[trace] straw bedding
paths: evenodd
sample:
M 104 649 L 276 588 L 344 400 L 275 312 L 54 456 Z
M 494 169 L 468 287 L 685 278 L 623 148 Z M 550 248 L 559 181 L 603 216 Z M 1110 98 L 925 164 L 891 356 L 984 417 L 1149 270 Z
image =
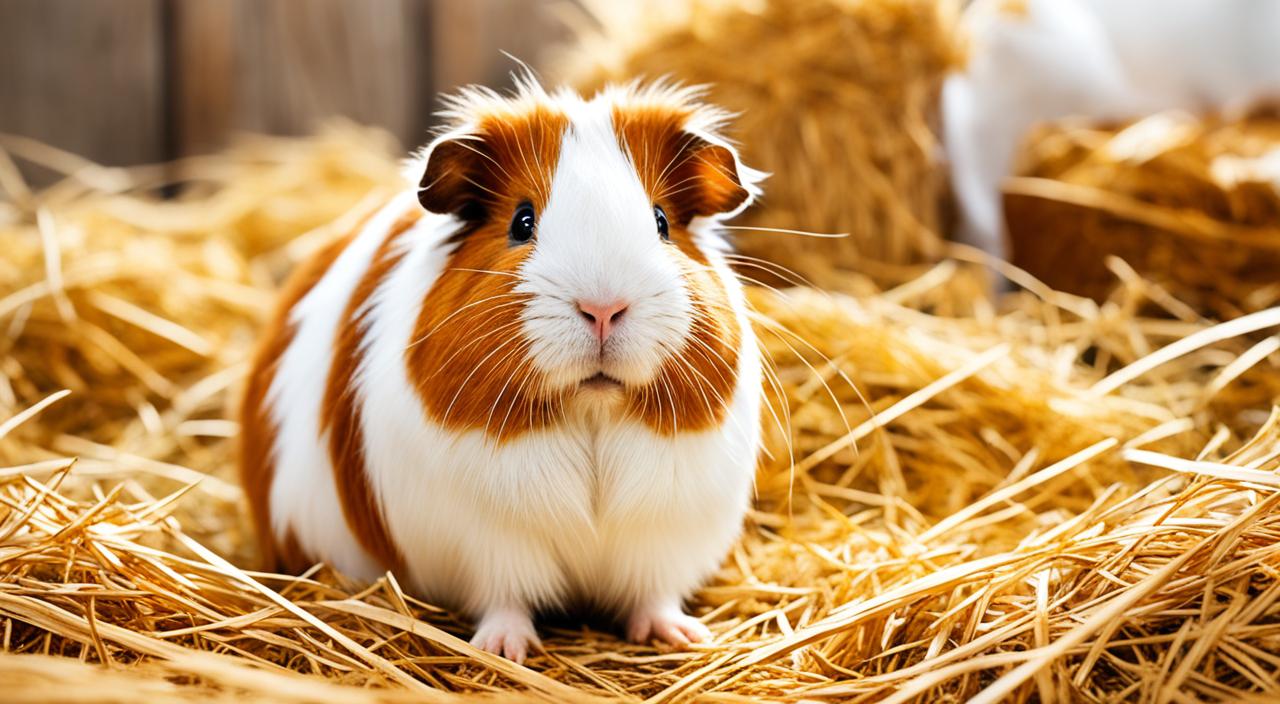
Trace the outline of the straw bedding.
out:
M 0 266 L 0 550 L 0 687 L 6 701 L 442 701 L 481 696 L 549 701 L 626 700 L 996 700 L 1229 699 L 1275 691 L 1280 663 L 1280 424 L 1270 405 L 1280 392 L 1276 338 L 1255 334 L 1280 322 L 1273 309 L 1216 326 L 1132 273 L 1103 304 L 1052 290 L 1010 268 L 1027 290 L 990 302 L 979 256 L 963 248 L 908 285 L 856 298 L 801 288 L 751 291 L 774 372 L 769 382 L 768 447 L 744 539 L 690 606 L 715 632 L 714 642 L 686 653 L 623 643 L 609 625 L 556 618 L 544 626 L 546 648 L 523 669 L 467 646 L 468 624 L 403 592 L 392 578 L 357 586 L 321 566 L 297 578 L 255 572 L 231 456 L 236 429 L 229 412 L 256 328 L 287 268 L 376 204 L 396 178 L 388 144 L 379 134 L 341 125 L 309 140 L 251 140 L 224 154 L 164 167 L 111 171 L 21 140 L 5 139 L 3 155 L 43 163 L 67 176 L 49 189 L 30 192 L 8 158 L 1 158 Z M 157 188 L 174 178 L 186 184 L 175 200 L 160 200 Z
M 1066 123 L 1043 126 L 1025 141 L 1018 177 L 1007 185 L 1005 203 L 1015 262 L 1059 288 L 1091 296 L 1103 296 L 1115 280 L 1106 263 L 1108 255 L 1121 258 L 1139 273 L 1172 290 L 1184 301 L 1222 316 L 1233 316 L 1275 305 L 1280 296 L 1275 274 L 1280 266 L 1280 105 L 1233 118 L 1218 116 L 1201 117 L 1175 112 L 1157 114 L 1122 126 Z

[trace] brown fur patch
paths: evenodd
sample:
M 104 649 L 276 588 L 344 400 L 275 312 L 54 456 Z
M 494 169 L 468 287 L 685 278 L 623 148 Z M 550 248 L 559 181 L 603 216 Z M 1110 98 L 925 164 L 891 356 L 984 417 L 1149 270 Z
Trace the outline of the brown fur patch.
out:
M 706 430 L 723 422 L 735 386 L 741 331 L 737 320 L 729 306 L 724 286 L 715 274 L 704 266 L 695 262 L 685 270 L 686 285 L 693 303 L 693 323 L 690 335 L 683 349 L 675 356 L 667 360 L 652 383 L 628 393 L 628 408 L 653 431 L 663 435 Z
M 490 115 L 482 119 L 471 137 L 448 140 L 436 145 L 429 154 L 419 190 L 419 198 L 424 207 L 433 212 L 456 214 L 470 221 L 486 220 L 506 226 L 506 221 L 520 202 L 527 201 L 534 204 L 540 212 L 548 200 L 562 136 L 568 125 L 568 117 L 547 105 L 534 105 L 522 113 Z
M 620 146 L 629 153 L 642 183 L 656 204 L 662 205 L 672 223 L 686 225 L 695 217 L 729 212 L 739 206 L 749 195 L 740 181 L 732 151 L 685 131 L 684 126 L 692 111 L 688 109 L 652 105 L 614 108 L 613 121 Z
M 520 315 L 525 298 L 511 291 L 518 282 L 514 274 L 529 255 L 531 245 L 510 246 L 508 242 L 509 219 L 521 203 L 530 202 L 539 214 L 546 208 L 567 117 L 541 105 L 525 113 L 484 119 L 478 130 L 478 140 L 467 141 L 467 148 L 440 155 L 450 163 L 437 166 L 434 181 L 463 188 L 443 173 L 466 173 L 466 194 L 441 199 L 459 209 L 462 200 L 478 205 L 488 216 L 463 231 L 444 271 L 431 287 L 416 325 L 414 339 L 405 357 L 426 412 L 433 421 L 456 431 L 482 429 L 500 441 L 552 422 L 558 417 L 558 401 L 543 394 L 538 376 L 528 358 L 520 331 Z
M 353 380 L 360 361 L 359 350 L 366 321 L 364 308 L 369 299 L 403 256 L 396 246 L 400 236 L 418 222 L 423 212 L 415 209 L 401 216 L 389 229 L 362 278 L 354 290 L 340 321 L 335 340 L 335 349 L 321 408 L 320 433 L 329 432 L 329 449 L 336 489 L 346 522 L 360 545 L 386 569 L 401 571 L 403 560 L 386 527 L 381 507 L 370 485 L 365 465 L 360 411 L 356 404 Z
M 293 338 L 294 330 L 288 319 L 290 311 L 319 281 L 364 224 L 360 224 L 354 232 L 324 248 L 298 267 L 287 280 L 278 299 L 274 313 L 266 328 L 253 358 L 239 414 L 241 428 L 239 450 L 241 482 L 249 504 L 255 531 L 266 569 L 281 569 L 306 568 L 309 559 L 301 553 L 295 538 L 277 543 L 272 533 L 270 518 L 270 491 L 274 476 L 274 467 L 271 456 L 273 444 L 278 431 L 266 405 L 266 396 L 277 371 L 280 359 Z
M 620 145 L 629 154 L 641 181 L 655 204 L 661 205 L 668 215 L 671 241 L 683 256 L 684 279 L 693 303 L 693 325 L 689 340 L 679 355 L 666 361 L 653 383 L 628 393 L 629 408 L 655 432 L 668 435 L 679 432 L 705 430 L 722 422 L 734 387 L 741 331 L 730 306 L 723 283 L 709 267 L 709 260 L 694 242 L 687 226 L 694 217 L 730 211 L 738 206 L 748 195 L 738 179 L 734 157 L 728 150 L 686 132 L 683 127 L 690 111 L 658 106 L 616 108 L 612 116 Z

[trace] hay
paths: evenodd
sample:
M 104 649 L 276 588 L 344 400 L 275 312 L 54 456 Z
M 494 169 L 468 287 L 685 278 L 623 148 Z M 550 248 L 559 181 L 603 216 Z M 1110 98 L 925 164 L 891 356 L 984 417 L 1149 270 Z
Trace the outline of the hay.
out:
M 606 0 L 586 3 L 592 17 L 583 21 L 578 44 L 564 59 L 562 73 L 585 90 L 609 81 L 666 76 L 687 83 L 709 85 L 711 101 L 737 113 L 730 135 L 742 144 L 746 163 L 771 173 L 763 203 L 735 224 L 848 235 L 803 243 L 748 229 L 737 233 L 741 252 L 781 265 L 822 287 L 852 290 L 856 271 L 882 285 L 898 283 L 919 272 L 912 266 L 941 256 L 941 206 L 947 185 L 937 163 L 940 150 L 934 131 L 942 76 L 957 61 L 959 50 L 954 28 L 955 3 L 932 0 L 718 0 L 618 3 Z M 747 272 L 777 282 L 785 278 L 767 269 Z
M 1280 271 L 1280 116 L 1261 112 L 1238 119 L 1200 118 L 1181 113 L 1162 113 L 1116 128 L 1068 123 L 1044 126 L 1028 138 L 1021 156 L 1020 175 L 1006 187 L 1005 208 L 1015 261 L 1057 288 L 1102 298 L 1116 282 L 1106 258 L 1114 256 L 1195 307 L 1229 317 L 1275 305 L 1280 296 L 1275 274 Z
M 10 155 L 66 172 L 68 177 L 36 195 L 28 192 L 10 158 L 0 158 L 0 180 L 10 198 L 0 206 L 0 228 L 5 254 L 0 260 L 0 322 L 6 333 L 0 341 L 0 415 L 9 416 L 53 390 L 69 390 L 77 402 L 57 404 L 44 413 L 25 439 L 45 449 L 36 461 L 71 453 L 81 458 L 78 473 L 110 472 L 115 466 L 187 483 L 202 479 L 208 469 L 219 468 L 214 477 L 201 481 L 200 493 L 219 500 L 230 515 L 240 497 L 226 445 L 237 431 L 226 410 L 226 392 L 245 374 L 246 352 L 272 305 L 272 289 L 294 261 L 344 225 L 339 217 L 361 203 L 371 209 L 382 196 L 369 190 L 398 183 L 398 170 L 388 156 L 393 144 L 389 137 L 342 124 L 309 144 L 258 138 L 246 140 L 231 154 L 134 169 L 104 169 L 17 137 L 0 141 Z M 246 541 L 234 530 L 218 538 L 213 546 L 229 555 Z M 32 461 L 28 450 L 0 446 L 0 462 Z M 166 202 L 154 196 L 172 182 L 184 185 L 183 196 Z
M 8 701 L 390 701 L 522 696 L 536 701 L 822 699 L 934 700 L 1227 699 L 1276 690 L 1280 665 L 1280 511 L 1280 427 L 1270 408 L 1280 391 L 1275 339 L 1252 334 L 1280 322 L 1274 310 L 1216 327 L 1140 277 L 1129 277 L 1105 304 L 1050 290 L 1018 270 L 1005 270 L 1028 290 L 995 304 L 983 298 L 976 253 L 962 249 L 918 279 L 879 295 L 854 298 L 804 289 L 751 291 L 775 374 L 770 383 L 769 448 L 745 537 L 691 605 L 715 633 L 715 642 L 686 653 L 623 643 L 609 630 L 566 620 L 544 626 L 546 649 L 522 668 L 469 647 L 467 624 L 402 592 L 390 577 L 363 588 L 322 567 L 297 578 L 253 572 L 233 475 L 230 399 L 272 290 L 290 264 L 340 230 L 322 223 L 359 217 L 394 178 L 395 166 L 379 136 L 345 127 L 312 140 L 258 140 L 179 169 L 103 170 L 12 139 L 0 146 L 76 172 L 47 191 L 26 192 L 13 169 L 0 169 L 10 199 L 0 211 L 0 324 L 6 327 L 0 363 L 0 688 Z M 191 185 L 175 202 L 160 202 L 154 188 L 175 172 Z

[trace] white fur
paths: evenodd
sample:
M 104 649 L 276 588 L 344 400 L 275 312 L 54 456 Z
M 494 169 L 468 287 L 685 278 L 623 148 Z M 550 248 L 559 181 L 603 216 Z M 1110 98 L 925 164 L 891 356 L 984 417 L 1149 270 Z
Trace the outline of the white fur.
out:
M 355 389 L 361 414 L 366 468 L 392 538 L 403 554 L 409 583 L 422 596 L 484 617 L 477 641 L 519 658 L 533 638 L 527 615 L 579 598 L 639 618 L 635 633 L 692 633 L 698 629 L 679 613 L 679 603 L 717 567 L 736 537 L 749 504 L 759 441 L 761 365 L 740 286 L 724 259 L 716 219 L 700 218 L 691 227 L 726 289 L 742 333 L 737 380 L 726 419 L 717 429 L 661 436 L 617 411 L 607 395 L 580 397 L 552 429 L 525 433 L 500 445 L 481 432 L 452 432 L 428 420 L 404 361 L 423 299 L 448 259 L 446 236 L 459 225 L 447 216 L 426 215 L 404 241 L 405 255 L 370 299 Z M 564 137 L 547 208 L 540 215 L 536 245 L 522 272 L 520 289 L 534 296 L 521 323 L 538 366 L 554 388 L 576 383 L 601 369 L 575 302 L 580 299 L 625 300 L 632 306 L 607 342 L 603 372 L 637 384 L 652 377 L 667 355 L 680 353 L 689 334 L 692 307 L 673 251 L 657 234 L 649 199 L 613 133 L 608 96 L 570 104 L 572 127 Z M 299 326 L 268 399 L 281 429 L 276 445 L 277 475 L 271 496 L 276 535 L 292 527 L 306 550 L 361 578 L 374 578 L 379 570 L 356 544 L 339 511 L 325 444 L 315 427 L 337 319 L 376 242 L 406 205 L 401 197 L 380 214 L 292 313 Z
M 973 41 L 969 65 L 944 83 L 942 104 L 945 139 L 952 181 L 962 213 L 960 238 L 1000 257 L 1006 256 L 1001 198 L 1002 183 L 1010 174 L 1018 145 L 1035 123 L 1071 116 L 1119 120 L 1171 109 L 1197 110 L 1235 108 L 1259 99 L 1280 97 L 1280 3 L 1273 0 L 1025 0 L 1026 13 L 1006 10 L 1006 0 L 977 1 L 966 13 L 964 24 Z
M 394 220 L 415 203 L 412 193 L 397 197 L 371 220 L 337 259 L 313 289 L 296 304 L 288 319 L 294 327 L 294 338 L 280 359 L 279 370 L 269 388 L 266 401 L 278 433 L 272 454 L 275 472 L 270 495 L 272 530 L 281 540 L 291 526 L 303 550 L 309 554 L 323 554 L 336 568 L 356 576 L 373 577 L 381 572 L 376 563 L 365 553 L 342 521 L 329 454 L 327 434 L 319 434 L 320 409 L 333 356 L 337 327 L 353 291 Z

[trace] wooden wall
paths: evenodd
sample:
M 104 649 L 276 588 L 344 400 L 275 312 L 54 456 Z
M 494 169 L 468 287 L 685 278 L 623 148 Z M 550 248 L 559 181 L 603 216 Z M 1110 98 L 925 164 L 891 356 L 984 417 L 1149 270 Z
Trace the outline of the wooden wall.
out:
M 110 165 L 150 162 L 216 149 L 235 131 L 304 134 L 327 116 L 340 115 L 389 129 L 407 147 L 422 143 L 431 124 L 438 92 L 471 82 L 506 85 L 514 64 L 502 50 L 537 65 L 548 47 L 565 37 L 552 0 L 0 0 L 0 132 L 33 137 Z

